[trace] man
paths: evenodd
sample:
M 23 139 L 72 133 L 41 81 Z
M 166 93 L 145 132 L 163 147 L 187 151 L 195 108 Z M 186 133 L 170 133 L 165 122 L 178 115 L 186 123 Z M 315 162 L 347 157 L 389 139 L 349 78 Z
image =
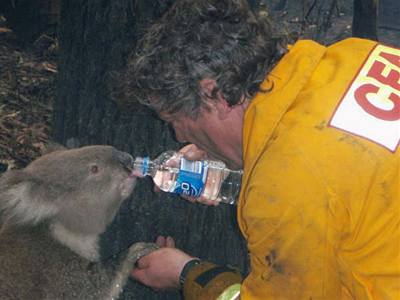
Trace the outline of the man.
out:
M 175 248 L 172 238 L 159 237 L 157 242 L 165 247 L 142 258 L 131 276 L 141 282 L 156 289 L 179 288 L 182 281 L 185 299 L 230 299 L 240 296 L 241 299 L 400 299 L 399 166 L 400 112 L 400 51 L 368 40 L 350 39 L 325 47 L 311 41 L 300 41 L 286 47 L 285 43 L 261 17 L 253 15 L 244 2 L 237 0 L 178 0 L 169 12 L 147 32 L 126 73 L 126 94 L 152 107 L 162 118 L 173 126 L 178 140 L 194 144 L 185 149 L 187 156 L 194 158 L 205 151 L 212 158 L 221 159 L 232 168 L 244 168 L 244 174 L 238 209 L 238 219 L 241 230 L 247 241 L 251 262 L 251 273 L 242 282 L 238 273 L 232 269 L 197 260 Z

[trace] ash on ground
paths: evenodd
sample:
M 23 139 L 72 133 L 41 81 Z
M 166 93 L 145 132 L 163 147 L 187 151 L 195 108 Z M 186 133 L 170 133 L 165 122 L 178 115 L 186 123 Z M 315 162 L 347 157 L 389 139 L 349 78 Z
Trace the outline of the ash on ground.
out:
M 0 172 L 13 168 L 19 168 L 23 167 L 39 155 L 50 135 L 52 114 L 52 107 L 56 92 L 56 84 L 57 72 L 56 55 L 58 46 L 56 39 L 45 35 L 40 36 L 35 42 L 28 45 L 20 41 L 10 29 L 4 26 L 4 18 L 0 16 L 0 146 Z

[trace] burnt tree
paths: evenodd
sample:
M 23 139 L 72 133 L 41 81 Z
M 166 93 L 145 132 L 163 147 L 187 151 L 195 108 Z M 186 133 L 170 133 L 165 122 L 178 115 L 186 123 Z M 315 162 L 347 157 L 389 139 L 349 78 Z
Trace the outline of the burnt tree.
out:
M 26 0 L 2 0 L 0 3 L 0 14 L 4 15 L 6 19 L 6 23 L 20 39 L 20 42 L 29 43 L 38 38 L 41 34 L 46 33 L 53 36 L 56 34 L 60 5 L 60 0 L 38 0 L 34 1 Z
M 126 111 L 111 100 L 110 92 L 112 83 L 110 74 L 122 70 L 127 53 L 132 49 L 143 28 L 147 26 L 173 2 L 164 0 L 152 1 L 130 1 L 126 0 L 110 1 L 65 1 L 61 5 L 59 73 L 58 95 L 54 108 L 54 129 L 53 136 L 56 141 L 67 145 L 110 144 L 135 156 L 149 155 L 154 157 L 166 149 L 177 149 L 181 146 L 174 140 L 170 129 L 149 110 L 138 104 L 134 110 Z M 113 257 L 136 241 L 154 241 L 158 235 L 169 235 L 175 239 L 178 247 L 191 254 L 222 264 L 232 264 L 246 271 L 248 266 L 246 247 L 237 227 L 235 207 L 227 205 L 208 207 L 198 204 L 191 204 L 175 196 L 153 193 L 151 180 L 141 180 L 130 200 L 125 202 L 116 218 L 102 237 L 102 256 L 105 262 L 109 264 Z M 122 299 L 180 299 L 180 292 L 155 292 L 131 280 L 122 295 Z
M 375 40 L 377 39 L 377 0 L 354 0 L 353 17 L 353 36 L 363 38 L 367 38 Z
M 298 38 L 312 39 L 326 45 L 351 36 L 351 30 L 345 27 L 351 20 L 352 8 L 351 3 L 347 1 L 329 0 L 303 0 L 299 1 L 289 0 L 261 0 L 262 4 L 260 9 L 265 9 L 272 18 L 282 32 L 288 34 L 292 42 Z

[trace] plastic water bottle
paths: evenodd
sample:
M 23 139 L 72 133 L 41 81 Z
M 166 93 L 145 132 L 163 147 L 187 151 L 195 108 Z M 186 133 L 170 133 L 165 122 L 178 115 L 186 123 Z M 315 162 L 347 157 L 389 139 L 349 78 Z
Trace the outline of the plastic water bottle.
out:
M 196 198 L 201 196 L 207 199 L 224 203 L 236 204 L 239 196 L 242 175 L 242 171 L 236 171 L 228 169 L 223 162 L 219 161 L 204 160 L 198 161 L 190 161 L 184 158 L 182 153 L 171 151 L 166 151 L 154 160 L 150 160 L 149 157 L 137 157 L 134 162 L 134 174 L 138 176 L 143 177 L 148 175 L 152 177 L 155 184 L 163 191 L 175 193 Z

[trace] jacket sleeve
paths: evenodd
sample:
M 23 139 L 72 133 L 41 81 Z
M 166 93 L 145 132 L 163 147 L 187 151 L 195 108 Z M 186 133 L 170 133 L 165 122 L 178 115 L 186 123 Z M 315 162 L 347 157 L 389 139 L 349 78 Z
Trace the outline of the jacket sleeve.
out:
M 242 280 L 242 277 L 239 271 L 233 268 L 226 266 L 219 266 L 207 261 L 204 261 L 190 269 L 185 280 L 183 288 L 184 300 L 212 300 L 216 299 L 220 300 L 233 300 L 237 299 L 240 292 L 240 284 Z

